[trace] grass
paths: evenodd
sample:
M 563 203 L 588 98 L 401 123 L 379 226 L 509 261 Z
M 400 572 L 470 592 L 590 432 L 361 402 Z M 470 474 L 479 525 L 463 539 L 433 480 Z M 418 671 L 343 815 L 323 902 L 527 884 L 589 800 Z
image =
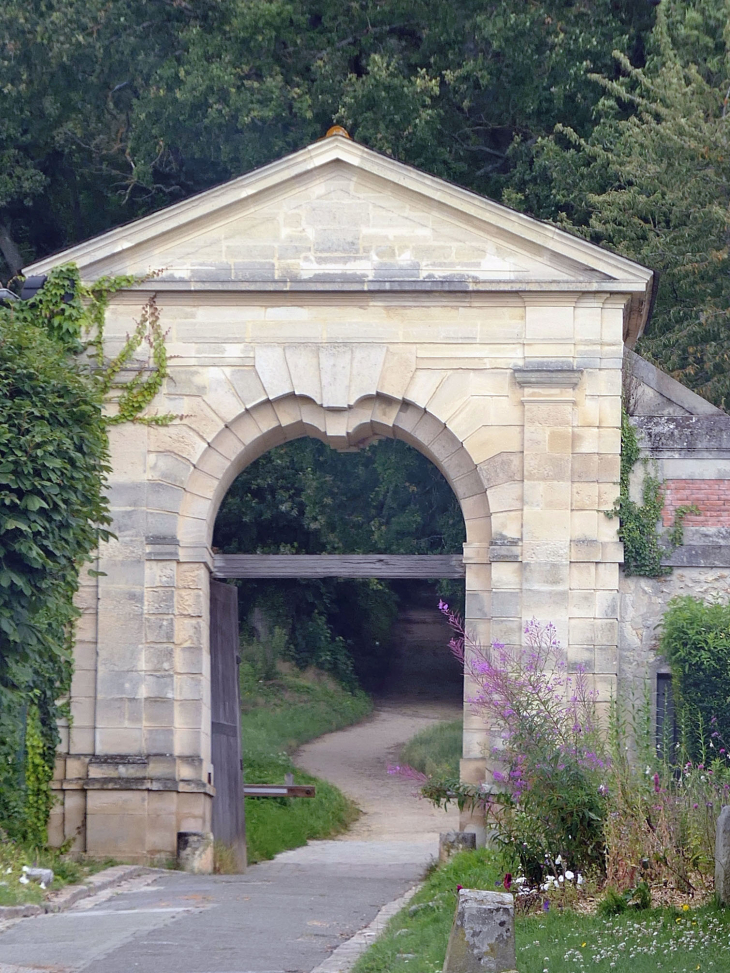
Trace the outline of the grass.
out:
M 700 908 L 658 909 L 628 913 L 609 919 L 558 909 L 554 902 L 550 912 L 518 917 L 516 922 L 517 964 L 520 973 L 657 973 L 690 973 L 694 971 L 727 971 L 730 967 L 730 912 L 709 904 Z M 383 936 L 359 959 L 352 973 L 441 973 L 456 902 L 456 886 L 495 890 L 503 875 L 496 853 L 482 850 L 456 856 L 451 862 L 431 873 L 425 884 L 404 910 L 394 917 Z
M 462 753 L 463 719 L 437 724 L 422 731 L 412 738 L 403 749 L 400 756 L 400 762 L 411 766 L 422 773 L 439 778 L 459 778 L 459 763 Z
M 245 777 L 247 783 L 283 783 L 287 773 L 293 774 L 295 783 L 315 783 L 318 795 L 312 799 L 246 798 L 246 823 L 248 858 L 251 863 L 271 858 L 281 851 L 305 844 L 307 840 L 332 836 L 345 830 L 359 814 L 354 805 L 335 786 L 296 770 L 290 755 L 302 744 L 323 734 L 355 723 L 367 716 L 372 708 L 371 699 L 361 692 L 350 693 L 325 675 L 314 670 L 301 673 L 293 667 L 280 663 L 277 679 L 267 681 L 257 680 L 255 669 L 241 665 L 242 725 Z
M 0 831 L 0 906 L 9 906 L 42 903 L 51 892 L 57 891 L 65 885 L 81 883 L 90 874 L 119 863 L 111 859 L 82 861 L 71 860 L 55 849 L 30 850 L 10 840 Z M 36 883 L 21 884 L 19 880 L 22 875 L 22 865 L 51 868 L 54 873 L 54 882 L 45 892 Z

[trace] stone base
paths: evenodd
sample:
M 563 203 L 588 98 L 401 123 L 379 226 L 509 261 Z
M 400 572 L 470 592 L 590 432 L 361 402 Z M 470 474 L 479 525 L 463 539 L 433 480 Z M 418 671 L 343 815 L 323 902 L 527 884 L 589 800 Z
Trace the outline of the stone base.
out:
M 463 851 L 476 850 L 476 836 L 474 832 L 449 831 L 439 835 L 439 863 L 446 863 L 457 854 Z
M 716 829 L 715 862 L 715 889 L 717 898 L 720 904 L 724 906 L 730 905 L 730 805 L 723 807 L 719 816 Z
M 177 836 L 177 864 L 184 871 L 196 874 L 209 874 L 213 872 L 214 862 L 214 843 L 212 833 L 192 832 L 179 832 Z
M 137 864 L 154 864 L 176 859 L 178 850 L 178 832 L 210 833 L 213 788 L 198 781 L 123 780 L 118 779 L 63 780 L 55 781 L 54 786 L 58 799 L 52 810 L 49 825 L 49 843 L 56 848 L 71 839 L 73 853 L 95 857 L 109 857 Z
M 477 847 L 484 847 L 486 843 L 486 831 L 484 813 L 479 808 L 473 809 L 466 807 L 460 812 L 459 825 L 459 832 L 474 833 Z M 463 758 L 460 762 L 460 780 L 467 783 L 480 784 L 485 780 L 486 772 L 486 761 L 482 758 Z

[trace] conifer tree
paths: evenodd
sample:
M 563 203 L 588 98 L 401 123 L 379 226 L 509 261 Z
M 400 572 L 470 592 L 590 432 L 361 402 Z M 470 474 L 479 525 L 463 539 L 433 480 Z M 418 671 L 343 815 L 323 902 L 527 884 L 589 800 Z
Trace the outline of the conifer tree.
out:
M 605 92 L 597 107 L 598 123 L 588 137 L 581 137 L 575 130 L 558 124 L 554 135 L 540 144 L 535 165 L 519 174 L 505 200 L 561 222 L 567 230 L 578 226 L 584 235 L 658 271 L 659 287 L 652 323 L 638 350 L 717 405 L 730 408 L 730 109 L 730 0 L 671 0 L 660 7 L 646 68 L 634 68 L 622 54 L 615 53 L 623 75 L 617 80 L 594 76 Z

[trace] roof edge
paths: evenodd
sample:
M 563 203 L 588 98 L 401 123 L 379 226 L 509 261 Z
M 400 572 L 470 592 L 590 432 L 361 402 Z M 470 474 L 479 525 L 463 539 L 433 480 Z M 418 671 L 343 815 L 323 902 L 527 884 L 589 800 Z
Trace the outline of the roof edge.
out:
M 686 411 L 692 416 L 715 415 L 728 415 L 724 411 L 710 402 L 675 379 L 669 374 L 643 358 L 627 346 L 626 352 L 630 366 L 631 374 L 642 383 L 663 397 Z
M 271 163 L 146 216 L 32 263 L 22 271 L 26 276 L 46 273 L 59 263 L 76 262 L 80 269 L 150 240 L 161 231 L 162 225 L 180 217 L 179 222 L 191 221 L 249 198 L 281 181 L 284 172 L 288 180 L 333 161 L 342 161 L 386 180 L 392 181 L 474 218 L 497 224 L 505 231 L 519 237 L 530 236 L 534 242 L 567 258 L 606 274 L 613 279 L 633 279 L 644 284 L 648 291 L 654 273 L 643 266 L 567 232 L 551 224 L 517 212 L 502 204 L 383 155 L 340 135 L 335 135 L 321 140 Z

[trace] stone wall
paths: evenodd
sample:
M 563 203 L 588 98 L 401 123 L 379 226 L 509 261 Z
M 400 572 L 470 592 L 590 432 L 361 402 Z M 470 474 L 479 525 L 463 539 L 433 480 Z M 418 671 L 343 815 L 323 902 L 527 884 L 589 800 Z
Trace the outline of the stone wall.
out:
M 647 684 L 653 694 L 656 684 L 656 674 L 670 671 L 658 652 L 658 645 L 661 619 L 668 603 L 674 596 L 691 595 L 708 601 L 717 598 L 730 601 L 730 566 L 713 568 L 699 567 L 679 567 L 663 578 L 627 577 L 622 574 L 620 585 L 620 657 L 619 682 L 621 695 L 625 698 L 642 693 Z
M 696 503 L 701 513 L 685 517 L 684 543 L 666 559 L 671 569 L 664 578 L 627 577 L 620 573 L 619 683 L 623 697 L 642 692 L 647 684 L 654 694 L 657 674 L 669 671 L 657 650 L 662 617 L 669 601 L 675 596 L 690 595 L 707 600 L 730 601 L 730 417 L 633 353 L 627 351 L 635 425 L 646 465 L 636 464 L 631 493 L 638 499 L 645 469 L 662 481 L 666 496 L 661 526 L 673 526 L 677 507 Z

